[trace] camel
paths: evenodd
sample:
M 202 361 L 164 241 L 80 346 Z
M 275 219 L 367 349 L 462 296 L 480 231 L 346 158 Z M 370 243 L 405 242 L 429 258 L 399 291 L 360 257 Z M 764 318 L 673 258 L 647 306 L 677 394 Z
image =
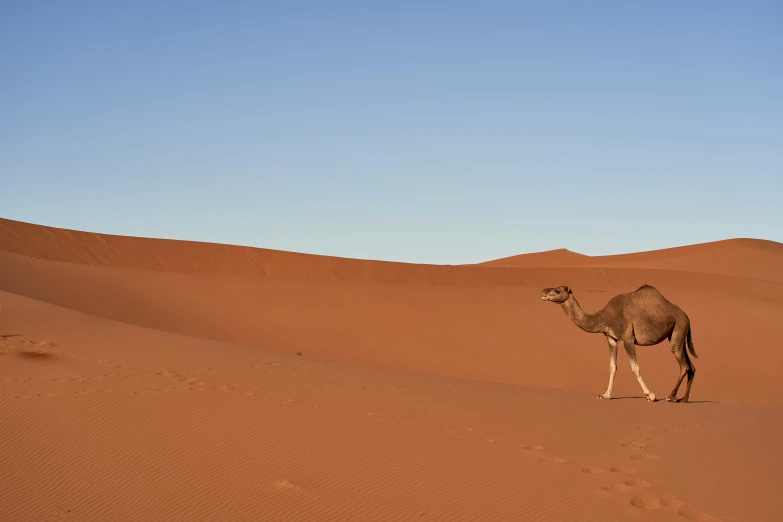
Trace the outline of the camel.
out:
M 541 298 L 561 305 L 566 314 L 578 327 L 587 332 L 604 334 L 608 341 L 610 357 L 609 366 L 609 382 L 606 392 L 597 397 L 611 400 L 614 380 L 617 368 L 617 342 L 622 342 L 630 361 L 630 365 L 647 399 L 655 403 L 657 397 L 646 386 L 641 376 L 636 354 L 635 346 L 652 346 L 660 343 L 665 339 L 669 340 L 672 351 L 680 366 L 680 375 L 672 392 L 666 399 L 670 402 L 688 403 L 695 370 L 687 352 L 698 358 L 694 349 L 689 318 L 678 306 L 670 302 L 654 287 L 646 284 L 631 292 L 617 295 L 610 300 L 603 309 L 594 314 L 584 313 L 568 285 L 541 290 Z M 687 375 L 687 384 L 685 394 L 681 399 L 677 399 L 678 388 Z

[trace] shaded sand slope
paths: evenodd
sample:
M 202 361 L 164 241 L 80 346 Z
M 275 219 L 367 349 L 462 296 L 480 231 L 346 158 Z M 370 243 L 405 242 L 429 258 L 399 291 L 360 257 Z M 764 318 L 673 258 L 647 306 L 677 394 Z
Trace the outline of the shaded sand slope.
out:
M 163 332 L 98 318 L 0 291 L 0 329 L 11 336 L 0 338 L 0 520 L 24 522 L 54 519 L 87 521 L 122 520 L 538 520 L 773 521 L 783 508 L 779 494 L 783 458 L 777 447 L 783 431 L 780 407 L 706 403 L 685 405 L 653 404 L 637 400 L 598 401 L 590 394 L 457 379 L 290 355 Z
M 719 274 L 781 282 L 783 282 L 783 244 L 765 240 L 749 239 L 733 239 L 727 240 L 631 254 L 590 257 L 564 250 L 519 255 L 482 263 L 478 266 L 531 267 L 573 267 L 578 266 L 664 269 Z

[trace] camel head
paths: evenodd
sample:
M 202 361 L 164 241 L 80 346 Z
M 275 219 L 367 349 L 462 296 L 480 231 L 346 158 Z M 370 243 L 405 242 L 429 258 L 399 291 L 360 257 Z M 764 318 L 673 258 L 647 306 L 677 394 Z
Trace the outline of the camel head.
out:
M 551 301 L 557 303 L 562 303 L 566 301 L 572 293 L 572 292 L 569 286 L 566 285 L 553 288 L 546 288 L 541 291 L 541 299 L 547 301 Z

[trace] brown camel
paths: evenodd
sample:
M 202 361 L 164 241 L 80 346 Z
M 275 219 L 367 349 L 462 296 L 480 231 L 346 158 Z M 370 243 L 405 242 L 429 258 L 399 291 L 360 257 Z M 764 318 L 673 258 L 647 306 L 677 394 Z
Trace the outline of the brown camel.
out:
M 655 401 L 656 397 L 646 386 L 640 374 L 634 345 L 645 346 L 655 345 L 668 338 L 672 351 L 680 366 L 680 375 L 673 390 L 666 401 L 675 402 L 688 402 L 695 370 L 687 352 L 696 357 L 692 339 L 689 318 L 679 307 L 665 299 L 657 289 L 648 285 L 643 285 L 635 291 L 618 295 L 609 300 L 605 307 L 595 314 L 588 314 L 582 310 L 569 286 L 543 289 L 541 299 L 560 304 L 567 315 L 578 327 L 587 332 L 604 334 L 608 341 L 610 355 L 609 388 L 598 398 L 611 399 L 614 379 L 617 368 L 617 343 L 621 340 L 630 360 L 631 368 L 648 400 Z M 687 389 L 681 400 L 676 398 L 679 387 L 687 374 Z

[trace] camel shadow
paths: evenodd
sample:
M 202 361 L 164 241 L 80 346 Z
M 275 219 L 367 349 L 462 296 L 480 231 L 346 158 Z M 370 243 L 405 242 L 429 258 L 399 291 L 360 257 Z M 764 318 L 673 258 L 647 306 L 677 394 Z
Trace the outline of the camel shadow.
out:
M 645 396 L 615 396 L 610 400 L 632 399 L 647 400 Z M 690 400 L 687 404 L 719 404 L 717 401 L 705 400 Z M 663 398 L 662 399 L 658 399 L 654 402 L 661 402 L 665 403 L 670 402 Z M 680 404 L 678 403 L 672 403 L 675 404 Z

